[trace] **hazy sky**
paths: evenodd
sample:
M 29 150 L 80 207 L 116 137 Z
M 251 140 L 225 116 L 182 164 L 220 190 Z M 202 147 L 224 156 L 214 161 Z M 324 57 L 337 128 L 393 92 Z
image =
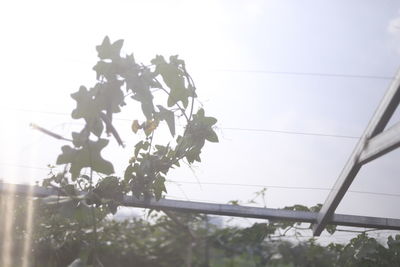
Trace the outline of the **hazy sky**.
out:
M 324 202 L 329 191 L 275 188 L 267 186 L 307 187 L 331 188 L 357 141 L 356 139 L 231 130 L 226 128 L 263 129 L 354 136 L 360 136 L 399 66 L 400 58 L 400 3 L 396 1 L 256 1 L 62 1 L 3 1 L 0 5 L 0 25 L 2 36 L 0 47 L 1 94 L 0 101 L 2 130 L 0 134 L 0 177 L 7 181 L 29 183 L 39 180 L 47 174 L 46 165 L 54 162 L 63 143 L 29 129 L 29 123 L 33 122 L 66 136 L 82 122 L 72 120 L 69 115 L 75 103 L 68 95 L 83 85 L 94 86 L 95 74 L 91 69 L 97 60 L 95 48 L 107 34 L 112 40 L 125 39 L 124 53 L 134 53 L 136 60 L 147 63 L 158 53 L 166 56 L 178 54 L 186 61 L 187 67 L 196 82 L 199 98 L 205 106 L 206 113 L 218 118 L 220 144 L 206 144 L 203 154 L 203 162 L 196 165 L 195 175 L 188 169 L 171 172 L 169 178 L 183 183 L 168 185 L 168 197 L 226 203 L 230 200 L 240 200 L 244 203 L 263 187 L 223 185 L 210 185 L 206 182 L 265 185 L 267 189 L 267 207 L 282 207 L 295 204 L 313 205 Z M 350 189 L 356 191 L 400 194 L 400 150 L 390 154 L 363 168 Z M 399 197 L 349 192 L 336 212 L 343 213 L 400 218 Z M 115 143 L 103 153 L 105 158 L 112 159 L 120 175 L 138 139 L 130 131 L 131 120 L 136 119 L 135 114 L 125 112 L 120 114 L 116 125 L 127 145 L 126 149 L 118 148 Z M 297 75 L 306 72 L 314 75 Z

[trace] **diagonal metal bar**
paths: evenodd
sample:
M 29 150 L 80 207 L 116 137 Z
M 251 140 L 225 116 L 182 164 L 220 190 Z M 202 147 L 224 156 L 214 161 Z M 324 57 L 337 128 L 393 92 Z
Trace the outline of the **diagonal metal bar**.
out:
M 340 202 L 347 191 L 362 165 L 360 158 L 369 140 L 383 131 L 397 107 L 400 101 L 400 71 L 399 71 L 383 98 L 359 141 L 349 159 L 335 183 L 320 211 L 318 215 L 317 222 L 313 226 L 313 234 L 316 236 L 320 235 L 328 223 Z M 375 155 L 379 157 L 379 153 Z
M 393 126 L 379 134 L 374 137 L 367 142 L 364 149 L 361 154 L 359 160 L 361 164 L 365 164 L 393 150 L 400 147 L 400 123 L 398 123 Z
M 296 211 L 280 209 L 263 208 L 233 205 L 198 202 L 163 199 L 157 201 L 153 199 L 145 200 L 141 200 L 131 196 L 125 196 L 122 205 L 126 206 L 146 208 L 161 210 L 170 210 L 182 212 L 188 212 L 209 214 L 238 217 L 265 219 L 273 220 L 315 223 L 317 221 L 318 213 L 314 212 Z M 398 219 L 348 215 L 338 214 L 334 214 L 328 224 L 347 226 L 371 228 L 383 229 L 400 230 L 400 220 Z M 22 185 L 0 184 L 0 193 L 21 195 L 25 196 L 29 194 L 36 197 L 45 197 L 53 195 L 58 195 L 60 192 L 54 189 L 45 188 L 36 186 Z

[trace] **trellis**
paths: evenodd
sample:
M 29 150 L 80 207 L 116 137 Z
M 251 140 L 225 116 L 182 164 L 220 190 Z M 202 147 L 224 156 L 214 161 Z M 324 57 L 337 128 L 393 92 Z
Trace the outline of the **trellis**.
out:
M 171 210 L 229 216 L 278 220 L 283 220 L 312 223 L 313 234 L 318 237 L 328 224 L 336 225 L 397 230 L 400 230 L 400 219 L 376 217 L 336 214 L 335 211 L 344 196 L 361 168 L 364 165 L 399 147 L 400 145 L 400 122 L 385 130 L 388 123 L 400 102 L 400 70 L 393 81 L 382 100 L 347 162 L 319 212 L 311 212 L 241 206 L 236 205 L 220 204 L 164 199 L 157 201 L 153 199 L 144 200 L 129 196 L 125 196 L 122 204 L 124 206 Z M 2 183 L 0 189 L 1 193 L 8 193 L 41 197 L 60 194 L 57 190 L 38 186 L 16 185 Z

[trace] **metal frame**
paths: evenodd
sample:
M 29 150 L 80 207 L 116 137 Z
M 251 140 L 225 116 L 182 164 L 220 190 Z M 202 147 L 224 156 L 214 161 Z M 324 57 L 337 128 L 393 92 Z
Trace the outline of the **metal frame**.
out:
M 315 212 L 296 211 L 281 209 L 262 208 L 245 206 L 221 204 L 163 199 L 157 201 L 154 199 L 142 200 L 132 196 L 125 196 L 122 204 L 123 206 L 149 208 L 159 210 L 171 210 L 183 212 L 189 212 L 209 214 L 226 216 L 262 219 L 290 221 L 299 222 L 316 223 L 319 213 Z M 374 217 L 334 214 L 328 224 L 337 225 L 359 227 L 383 229 L 400 230 L 400 219 L 390 219 Z M 59 195 L 60 191 L 54 189 L 35 186 L 0 183 L 0 192 L 4 194 L 27 195 L 34 197 L 43 197 Z
M 331 219 L 337 207 L 347 191 L 355 177 L 363 165 L 387 153 L 400 146 L 400 124 L 397 124 L 385 131 L 383 131 L 396 109 L 400 101 L 400 70 L 386 93 L 358 143 L 329 194 L 318 215 L 317 223 L 313 225 L 313 235 L 319 236 Z

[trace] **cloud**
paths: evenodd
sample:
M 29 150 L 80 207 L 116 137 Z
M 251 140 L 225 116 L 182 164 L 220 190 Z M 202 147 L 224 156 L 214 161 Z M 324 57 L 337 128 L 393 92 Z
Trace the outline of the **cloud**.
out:
M 399 49 L 400 43 L 400 14 L 399 16 L 390 20 L 387 27 L 387 32 L 388 32 L 390 36 L 389 41 L 390 47 L 395 50 L 399 55 L 400 53 L 400 47 Z
M 391 20 L 390 21 L 387 29 L 390 34 L 393 35 L 400 37 L 400 17 L 398 17 Z

